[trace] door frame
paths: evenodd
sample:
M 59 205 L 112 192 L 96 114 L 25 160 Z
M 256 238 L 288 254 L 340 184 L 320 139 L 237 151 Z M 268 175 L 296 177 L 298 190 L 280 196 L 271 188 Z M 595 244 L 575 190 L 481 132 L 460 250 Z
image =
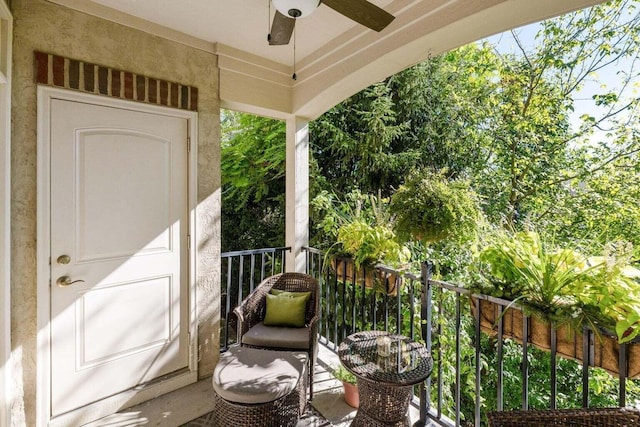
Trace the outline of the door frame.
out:
M 197 245 L 192 243 L 196 241 L 197 169 L 197 112 L 182 110 L 61 89 L 39 85 L 37 89 L 38 144 L 37 153 L 37 341 L 38 348 L 37 359 L 36 419 L 38 426 L 66 425 L 80 421 L 88 422 L 92 416 L 82 420 L 82 413 L 99 411 L 102 415 L 92 418 L 98 418 L 171 391 L 197 381 L 197 355 L 196 278 Z M 85 103 L 186 119 L 188 123 L 188 163 L 187 167 L 189 239 L 188 249 L 189 255 L 188 270 L 189 292 L 189 365 L 186 371 L 172 375 L 170 379 L 159 381 L 127 391 L 52 419 L 50 368 L 51 359 L 50 322 L 50 286 L 52 281 L 50 275 L 50 130 L 51 103 L 53 99 Z
M 11 376 L 11 318 L 10 314 L 11 300 L 10 296 L 11 242 L 10 199 L 11 189 L 11 106 L 12 22 L 12 16 L 5 0 L 0 0 L 0 124 L 0 188 L 0 237 L 0 281 L 0 427 L 7 427 L 11 425 L 11 404 L 10 400 L 12 383 Z

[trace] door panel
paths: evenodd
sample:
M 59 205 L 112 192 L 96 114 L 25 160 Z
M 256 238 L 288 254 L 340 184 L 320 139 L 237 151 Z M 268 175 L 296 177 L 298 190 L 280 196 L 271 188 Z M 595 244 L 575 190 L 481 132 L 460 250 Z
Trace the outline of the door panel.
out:
M 92 129 L 77 131 L 76 140 L 78 157 L 76 184 L 78 191 L 77 212 L 78 262 L 117 257 L 129 257 L 160 250 L 171 251 L 171 217 L 162 213 L 170 213 L 171 184 L 170 180 L 171 142 L 151 135 L 105 129 L 97 131 Z M 104 161 L 113 157 L 113 152 L 118 153 L 117 161 Z M 142 170 L 138 164 L 142 158 L 146 167 Z M 111 230 L 106 236 L 103 230 Z M 149 216 L 150 211 L 157 214 Z
M 171 320 L 170 311 L 166 310 L 171 300 L 171 276 L 158 278 L 104 287 L 84 293 L 76 305 L 76 328 L 85 328 L 79 335 L 77 368 L 81 370 L 113 361 L 143 351 L 166 345 L 171 339 Z M 109 325 L 113 318 L 113 313 L 101 309 L 105 307 L 118 307 L 117 321 L 109 328 L 104 329 L 101 325 Z M 143 325 L 148 319 L 152 319 L 154 328 L 136 329 L 135 333 L 129 333 L 132 325 Z
M 51 379 L 52 415 L 57 416 L 188 367 L 188 282 L 187 119 L 54 99 L 51 108 Z

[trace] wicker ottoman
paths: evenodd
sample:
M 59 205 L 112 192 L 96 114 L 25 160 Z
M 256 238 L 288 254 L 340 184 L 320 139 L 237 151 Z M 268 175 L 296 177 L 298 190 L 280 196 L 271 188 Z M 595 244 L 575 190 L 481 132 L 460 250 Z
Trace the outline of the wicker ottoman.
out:
M 222 355 L 214 371 L 212 382 L 214 390 L 215 407 L 214 411 L 217 424 L 222 427 L 241 426 L 295 426 L 306 405 L 307 374 L 306 370 L 308 353 L 304 352 L 275 351 L 234 346 Z

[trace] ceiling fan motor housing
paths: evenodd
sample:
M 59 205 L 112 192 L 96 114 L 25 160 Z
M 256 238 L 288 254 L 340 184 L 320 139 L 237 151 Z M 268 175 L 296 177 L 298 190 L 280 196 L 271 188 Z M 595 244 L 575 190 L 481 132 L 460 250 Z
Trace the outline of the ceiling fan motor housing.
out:
M 272 0 L 275 7 L 279 12 L 286 16 L 289 16 L 295 18 L 304 17 L 310 15 L 318 6 L 321 0 Z

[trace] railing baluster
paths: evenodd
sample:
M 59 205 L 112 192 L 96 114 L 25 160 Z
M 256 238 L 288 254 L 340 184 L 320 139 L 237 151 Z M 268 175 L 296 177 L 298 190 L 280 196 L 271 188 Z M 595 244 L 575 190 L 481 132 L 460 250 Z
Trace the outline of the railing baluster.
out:
M 501 304 L 498 307 L 498 331 L 497 354 L 497 381 L 496 385 L 497 399 L 497 410 L 502 412 L 503 408 L 503 383 L 504 375 L 503 370 L 504 366 L 503 355 L 503 343 L 504 323 L 504 319 L 503 314 L 504 308 Z
M 529 380 L 529 373 L 528 350 L 529 324 L 529 317 L 523 313 L 523 331 L 522 354 L 522 409 L 527 411 L 529 400 L 528 390 Z
M 401 291 L 399 287 L 399 282 L 400 278 L 398 277 L 394 279 L 395 281 L 394 286 L 396 286 L 396 302 L 397 306 L 396 315 L 396 324 L 397 334 L 404 335 L 408 334 L 403 334 L 402 325 L 403 327 L 402 316 L 402 308 L 401 299 L 402 295 Z M 388 290 L 389 275 L 386 279 L 387 282 L 386 285 Z
M 591 363 L 590 356 L 590 342 L 591 338 L 589 328 L 583 328 L 582 357 L 583 358 L 582 363 L 582 404 L 584 408 L 589 407 L 589 367 Z
M 481 393 L 481 342 L 480 344 L 481 336 L 480 324 L 481 312 L 480 298 L 475 298 L 475 314 L 476 312 L 475 321 L 475 368 L 476 372 L 475 397 L 474 422 L 476 427 L 480 427 L 481 415 L 480 417 Z
M 337 314 L 335 299 L 338 278 L 336 274 L 330 284 L 332 285 L 327 287 L 326 319 L 326 326 L 327 338 L 331 339 L 331 326 L 330 322 L 331 314 L 333 313 L 334 322 Z M 333 338 L 333 342 L 336 343 L 336 336 L 334 332 Z M 334 302 L 332 306 L 331 302 Z
M 456 322 L 455 329 L 456 333 L 455 346 L 456 350 L 455 373 L 456 376 L 455 393 L 456 426 L 460 426 L 461 418 L 461 365 L 460 348 L 461 344 L 460 340 L 461 320 L 461 295 L 456 293 Z
M 357 329 L 356 322 L 356 286 L 351 286 L 351 329 L 350 333 L 354 333 Z
M 338 289 L 340 289 L 340 285 L 342 285 L 342 289 L 344 290 L 347 280 L 347 264 L 345 260 L 342 260 L 342 281 L 336 288 L 336 309 L 338 305 Z M 342 341 L 342 330 L 338 336 L 338 313 L 336 310 L 335 325 L 335 341 L 336 345 L 340 344 L 340 341 Z M 343 317 L 342 322 L 344 328 L 344 307 L 341 307 L 342 317 Z M 341 294 L 344 295 L 344 292 Z
M 250 263 L 251 269 L 249 277 L 249 293 L 253 291 L 255 286 L 255 275 L 254 277 L 256 259 L 255 254 L 251 254 L 250 257 Z
M 437 413 L 439 419 L 442 415 L 443 383 L 443 356 L 441 340 L 442 332 L 443 314 L 443 299 L 444 291 L 442 288 L 438 288 L 438 314 L 437 333 L 439 337 L 437 347 L 438 373 L 437 396 L 438 400 L 437 405 Z
M 367 323 L 366 295 L 367 293 L 365 289 L 365 288 L 364 284 L 361 289 L 361 300 L 360 305 L 361 303 L 361 312 L 362 310 L 361 318 L 365 326 Z M 376 328 L 375 327 L 375 326 L 371 328 L 372 329 Z
M 550 322 L 550 326 L 551 352 L 551 388 L 550 409 L 556 409 L 557 401 L 557 333 L 556 326 L 554 322 Z
M 626 407 L 626 379 L 628 375 L 628 366 L 627 362 L 628 352 L 628 346 L 625 342 L 625 344 L 620 344 L 619 355 L 619 407 Z
M 413 339 L 416 339 L 415 333 L 415 329 L 414 324 L 416 315 L 415 310 L 415 301 L 414 290 L 415 282 L 413 279 L 409 279 L 408 282 L 410 313 L 409 323 L 410 327 L 410 332 L 409 336 Z M 431 322 L 431 313 L 430 311 L 426 320 L 427 322 Z M 429 339 L 431 339 L 430 334 L 429 335 Z M 429 306 L 431 303 L 429 300 Z M 428 348 L 429 352 L 430 350 L 429 346 Z M 398 284 L 395 285 L 398 286 Z M 400 292 L 400 290 L 397 291 Z
M 242 302 L 243 298 L 243 291 L 244 267 L 244 256 L 240 256 L 239 261 L 239 272 L 237 286 L 238 291 L 236 303 L 236 306 L 240 304 Z
M 383 303 L 384 323 L 384 330 L 387 331 L 389 330 L 389 298 L 385 291 L 382 297 Z
M 232 269 L 232 258 L 229 258 L 227 265 L 227 273 L 226 296 L 225 319 L 225 326 L 224 349 L 227 350 L 229 343 L 229 325 L 230 321 L 231 301 Z
M 433 313 L 432 306 L 432 290 L 430 285 L 431 271 L 431 263 L 424 262 L 421 266 L 421 314 L 421 337 L 424 339 L 426 348 L 430 353 L 432 349 L 432 317 Z M 425 425 L 426 423 L 430 405 L 431 379 L 429 376 L 421 385 L 420 390 L 420 419 L 421 425 Z M 413 289 L 414 283 L 412 278 L 411 283 L 410 295 L 413 295 Z M 398 294 L 400 294 L 400 289 L 398 289 Z
M 371 301 L 371 319 L 372 329 L 378 329 L 378 313 L 377 308 L 376 293 L 371 293 L 370 297 Z

